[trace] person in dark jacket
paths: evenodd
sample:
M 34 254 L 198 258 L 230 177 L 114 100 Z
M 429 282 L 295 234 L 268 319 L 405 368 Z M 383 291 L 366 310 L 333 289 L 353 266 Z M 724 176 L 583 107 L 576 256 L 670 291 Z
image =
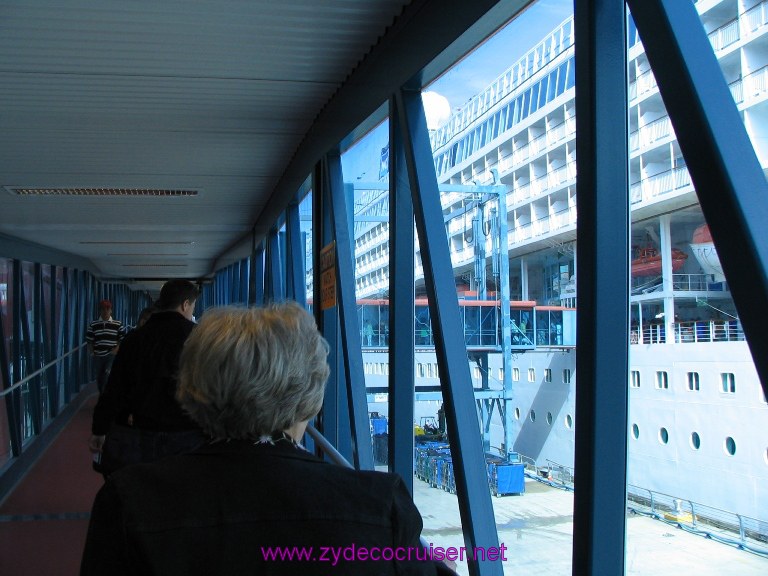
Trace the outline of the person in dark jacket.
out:
M 176 454 L 193 449 L 205 440 L 199 426 L 184 413 L 175 397 L 180 354 L 184 343 L 196 325 L 192 320 L 196 301 L 199 293 L 195 285 L 185 280 L 170 280 L 163 285 L 155 311 L 144 325 L 130 332 L 123 340 L 111 370 L 109 380 L 94 409 L 92 421 L 92 435 L 88 444 L 92 452 L 101 454 L 101 470 L 105 475 L 122 465 L 142 461 L 151 461 L 169 454 Z
M 139 576 L 149 574 L 204 576 L 327 574 L 356 575 L 429 574 L 454 572 L 430 560 L 428 551 L 420 546 L 422 519 L 400 477 L 391 473 L 355 470 L 328 463 L 305 450 L 300 443 L 308 422 L 320 411 L 329 370 L 327 361 L 328 347 L 309 314 L 295 302 L 259 308 L 208 309 L 183 349 L 177 397 L 188 415 L 203 428 L 212 441 L 188 454 L 125 468 L 110 476 L 94 501 L 80 575 Z

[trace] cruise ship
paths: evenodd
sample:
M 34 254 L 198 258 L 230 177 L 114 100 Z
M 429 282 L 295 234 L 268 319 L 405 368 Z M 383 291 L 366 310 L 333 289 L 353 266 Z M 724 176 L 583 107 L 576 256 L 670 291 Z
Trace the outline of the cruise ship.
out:
M 476 388 L 482 437 L 489 453 L 517 457 L 542 469 L 574 472 L 575 386 L 577 237 L 573 20 L 567 17 L 482 91 L 431 127 L 431 140 L 473 380 Z M 680 509 L 750 518 L 768 535 L 768 408 L 727 283 L 641 41 L 629 18 L 628 64 L 631 237 L 630 378 L 617 377 L 616 386 L 629 386 L 628 492 L 639 499 L 667 499 Z M 768 3 L 739 0 L 702 0 L 695 3 L 763 168 L 768 166 L 768 153 L 763 136 L 768 120 Z M 386 414 L 388 252 L 387 193 L 380 184 L 358 181 L 355 208 L 356 285 L 370 411 Z M 438 423 L 440 411 L 439 379 L 418 252 L 416 256 L 416 425 Z M 506 352 L 501 345 L 500 304 L 510 301 L 511 344 Z M 504 294 L 501 275 L 508 271 L 508 294 Z M 381 177 L 385 176 L 387 147 L 383 147 Z M 502 411 L 502 400 L 511 398 L 513 410 Z M 502 235 L 501 213 L 506 213 L 506 242 Z

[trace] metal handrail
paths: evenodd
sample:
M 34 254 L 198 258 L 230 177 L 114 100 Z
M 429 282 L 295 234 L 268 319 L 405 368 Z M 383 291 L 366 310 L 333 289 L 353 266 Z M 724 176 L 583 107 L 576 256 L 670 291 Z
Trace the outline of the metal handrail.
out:
M 344 467 L 350 468 L 354 468 L 350 462 L 316 429 L 311 424 L 307 424 L 306 431 L 313 440 L 324 453 L 328 455 L 333 462 Z
M 311 424 L 307 424 L 306 432 L 326 455 L 335 463 L 347 468 L 354 468 L 350 462 L 316 429 Z M 424 537 L 420 535 L 420 543 L 424 549 L 430 549 L 429 545 Z
M 19 387 L 48 369 L 70 355 L 78 351 L 87 344 L 82 342 L 82 344 L 50 362 L 39 369 L 23 378 L 8 388 L 0 391 L 0 398 L 4 397 Z

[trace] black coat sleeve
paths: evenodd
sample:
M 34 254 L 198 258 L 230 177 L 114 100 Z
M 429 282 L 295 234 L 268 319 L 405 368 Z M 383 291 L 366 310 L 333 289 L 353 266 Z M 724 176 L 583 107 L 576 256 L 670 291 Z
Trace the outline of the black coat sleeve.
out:
M 420 536 L 423 525 L 421 516 L 405 486 L 402 479 L 398 476 L 393 489 L 393 515 L 392 520 L 394 545 L 395 550 L 406 549 L 411 551 L 411 561 L 396 562 L 396 569 L 398 574 L 411 575 L 453 575 L 454 573 L 443 564 L 439 563 L 447 572 L 440 571 L 438 563 L 430 560 L 427 551 L 423 549 Z M 418 548 L 419 553 L 415 552 Z
M 107 481 L 97 494 L 93 506 L 80 568 L 80 576 L 136 576 L 137 572 L 131 564 L 131 555 L 128 550 L 128 544 L 124 528 L 124 521 L 122 508 L 118 495 L 111 482 Z
M 92 431 L 93 435 L 103 435 L 107 434 L 111 425 L 123 411 L 127 409 L 132 379 L 131 372 L 135 367 L 132 358 L 132 351 L 135 338 L 134 331 L 125 337 L 113 362 L 108 381 L 98 400 L 93 412 Z

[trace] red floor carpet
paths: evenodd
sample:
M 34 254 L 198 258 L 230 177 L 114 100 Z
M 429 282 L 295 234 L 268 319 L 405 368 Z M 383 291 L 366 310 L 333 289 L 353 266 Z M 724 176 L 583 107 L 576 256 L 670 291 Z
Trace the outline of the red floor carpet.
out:
M 39 460 L 0 507 L 0 576 L 77 576 L 88 523 L 88 517 L 95 494 L 103 483 L 102 477 L 91 469 L 91 456 L 86 447 L 90 433 L 91 413 L 97 398 L 95 394 L 87 399 Z

